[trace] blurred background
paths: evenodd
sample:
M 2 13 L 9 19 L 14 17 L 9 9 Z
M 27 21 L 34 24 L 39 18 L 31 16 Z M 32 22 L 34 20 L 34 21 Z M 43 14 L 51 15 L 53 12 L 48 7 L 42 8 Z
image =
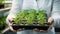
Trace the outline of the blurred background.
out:
M 8 16 L 9 12 L 9 11 L 11 8 L 12 4 L 12 0 L 0 0 L 0 34 L 16 34 L 16 32 L 14 32 L 10 31 L 6 23 L 6 17 Z M 60 28 L 59 27 L 55 27 L 56 34 L 60 34 Z

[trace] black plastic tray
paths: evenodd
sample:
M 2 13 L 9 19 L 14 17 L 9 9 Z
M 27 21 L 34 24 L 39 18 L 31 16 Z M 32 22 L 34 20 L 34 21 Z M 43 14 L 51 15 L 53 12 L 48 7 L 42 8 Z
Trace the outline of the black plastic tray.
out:
M 34 25 L 12 25 L 12 26 L 14 30 L 18 30 L 20 28 L 25 28 L 25 30 L 32 30 L 36 28 L 40 30 L 49 30 L 51 27 L 51 25 L 49 24 L 42 26 L 38 25 L 40 26 Z

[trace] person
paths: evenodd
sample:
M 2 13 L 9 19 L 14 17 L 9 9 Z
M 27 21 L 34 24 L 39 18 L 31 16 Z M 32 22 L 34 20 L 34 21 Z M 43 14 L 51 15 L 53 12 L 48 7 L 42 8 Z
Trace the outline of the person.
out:
M 14 20 L 12 19 L 15 18 L 17 13 L 21 10 L 24 9 L 28 9 L 32 8 L 38 10 L 39 9 L 43 10 L 41 9 L 46 10 L 48 11 L 46 12 L 49 17 L 49 15 L 51 10 L 52 0 L 36 0 L 38 1 L 34 0 L 13 0 L 12 7 L 10 11 L 9 10 L 9 15 L 7 17 L 6 21 L 11 31 L 16 32 L 18 33 L 16 34 L 55 34 L 54 26 L 55 26 L 59 25 L 59 21 L 60 17 L 59 13 L 60 9 L 59 7 L 60 5 L 59 6 L 60 1 L 59 3 L 60 0 L 54 0 L 52 13 L 50 17 L 48 19 L 48 23 L 52 24 L 53 22 L 52 29 L 47 32 L 43 32 L 45 31 L 41 32 L 41 31 L 37 29 L 31 30 L 29 30 L 19 31 L 24 29 L 23 27 L 21 30 L 21 28 L 18 30 L 14 30 L 12 27 L 12 23 L 10 23 Z M 58 1 L 58 2 L 57 3 L 57 1 Z M 38 31 L 38 32 L 37 33 L 37 31 Z

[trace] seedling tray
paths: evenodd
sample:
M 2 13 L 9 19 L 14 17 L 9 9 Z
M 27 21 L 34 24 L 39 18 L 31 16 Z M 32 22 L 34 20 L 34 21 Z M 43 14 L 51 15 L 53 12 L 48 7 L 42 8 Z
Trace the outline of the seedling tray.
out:
M 51 24 L 47 23 L 44 24 L 46 25 L 12 25 L 12 26 L 14 30 L 18 30 L 20 28 L 24 28 L 26 30 L 32 30 L 36 28 L 40 30 L 45 30 L 46 31 L 50 29 L 52 27 Z

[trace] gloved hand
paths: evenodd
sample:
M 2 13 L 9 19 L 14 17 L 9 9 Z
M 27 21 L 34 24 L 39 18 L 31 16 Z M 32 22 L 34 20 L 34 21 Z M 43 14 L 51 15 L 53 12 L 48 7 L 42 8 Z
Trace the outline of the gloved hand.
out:
M 8 19 L 10 23 L 11 24 L 12 24 L 12 25 L 10 25 L 9 24 L 9 29 L 14 32 L 20 31 L 25 29 L 24 28 L 20 28 L 16 30 L 14 30 L 12 26 L 13 24 L 12 21 L 13 22 L 14 22 L 13 18 L 9 18 L 11 19 Z
M 50 30 L 40 30 L 36 28 L 32 30 L 35 30 L 33 31 L 42 32 L 48 32 Z M 51 25 L 54 21 L 54 20 L 51 16 L 48 20 L 48 23 Z M 52 28 L 51 26 L 50 29 Z
M 51 16 L 48 20 L 48 23 L 52 24 L 54 21 L 54 20 Z

